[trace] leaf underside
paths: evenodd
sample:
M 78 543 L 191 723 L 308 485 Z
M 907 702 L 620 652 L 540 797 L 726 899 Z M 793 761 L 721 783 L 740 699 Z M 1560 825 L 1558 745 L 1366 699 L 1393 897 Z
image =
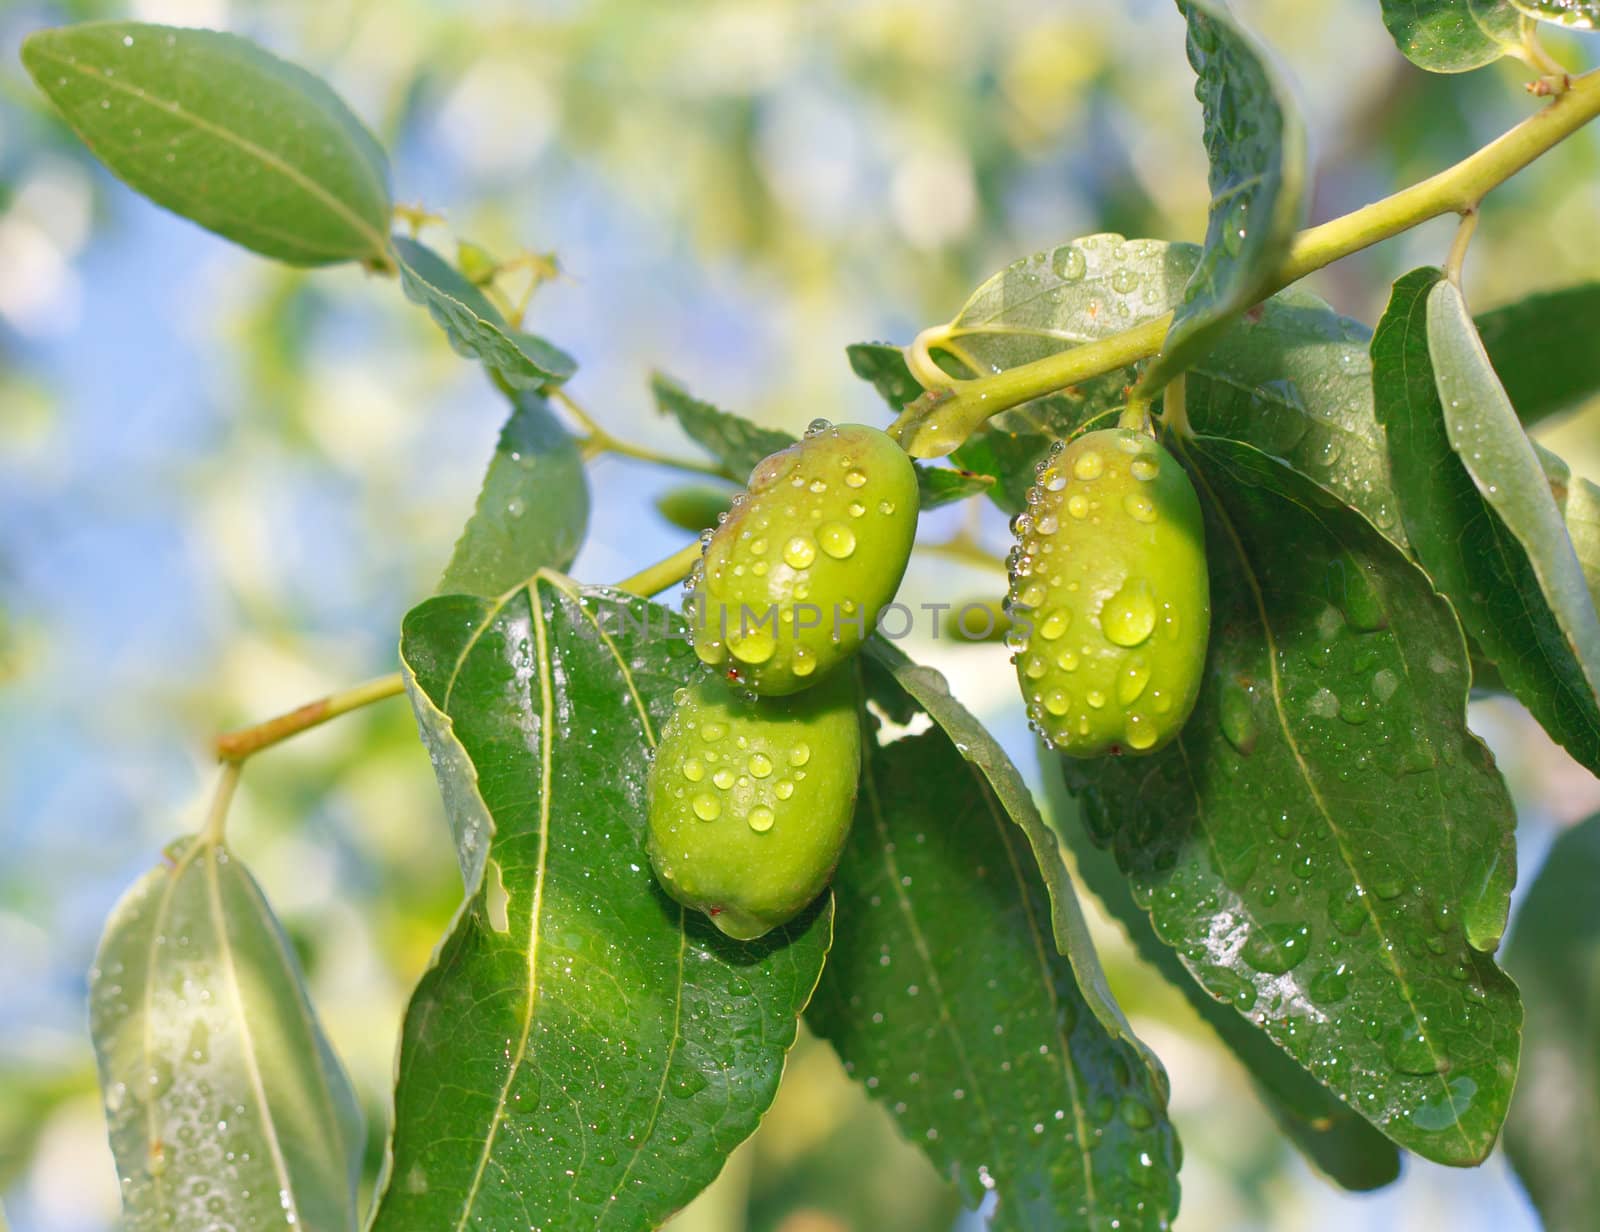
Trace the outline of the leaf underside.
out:
M 1600 771 L 1600 707 L 1544 594 L 1531 557 L 1477 484 L 1459 455 L 1438 390 L 1428 337 L 1430 295 L 1443 278 L 1438 270 L 1424 268 L 1399 280 L 1372 345 L 1377 408 L 1386 428 L 1392 470 L 1412 550 L 1440 592 L 1450 599 L 1463 625 L 1497 669 L 1503 683 L 1574 757 L 1593 771 Z M 1536 466 L 1537 499 L 1548 505 L 1547 522 L 1554 524 L 1561 518 L 1542 467 Z M 1513 418 L 1504 428 L 1505 435 L 1523 436 Z M 1573 556 L 1569 568 L 1581 579 L 1581 569 Z M 1581 601 L 1593 606 L 1584 589 Z
M 1520 42 L 1518 12 L 1510 0 L 1382 0 L 1382 19 L 1402 54 L 1419 67 L 1437 73 L 1457 73 L 1472 70 L 1496 61 Z
M 90 1018 L 112 1146 L 121 1183 L 124 1226 L 134 1232 L 219 1226 L 354 1229 L 363 1143 L 361 1117 L 351 1086 L 314 1017 L 293 950 L 248 870 L 227 848 L 197 837 L 174 843 L 166 860 L 129 889 L 110 917 L 90 976 Z

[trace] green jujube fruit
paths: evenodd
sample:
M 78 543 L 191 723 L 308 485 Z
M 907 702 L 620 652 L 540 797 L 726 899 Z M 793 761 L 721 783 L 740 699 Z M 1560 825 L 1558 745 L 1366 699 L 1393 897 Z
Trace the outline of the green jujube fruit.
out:
M 826 886 L 840 857 L 852 818 L 860 763 L 861 735 L 852 673 L 839 671 L 813 689 L 785 698 L 754 698 L 718 676 L 706 674 L 677 695 L 677 706 L 656 750 L 648 781 L 650 858 L 659 883 L 679 903 L 705 912 L 726 935 L 743 940 L 756 938 L 800 913 Z
M 779 696 L 805 689 L 855 653 L 875 627 L 880 610 L 892 601 L 908 562 L 916 529 L 919 496 L 916 474 L 910 459 L 884 432 L 862 425 L 833 426 L 819 419 L 799 442 L 767 457 L 752 472 L 747 488 L 712 534 L 689 582 L 685 608 L 698 658 L 761 695 Z
M 1030 721 L 1052 747 L 1073 756 L 1153 752 L 1177 734 L 1194 707 L 1204 671 L 1210 612 L 1202 513 L 1193 485 L 1175 458 L 1153 437 L 1121 427 L 1088 433 L 1064 448 L 1058 443 L 1028 496 L 1028 510 L 1016 519 L 1017 542 L 1010 559 L 1009 599 L 1014 625 L 1008 636 Z

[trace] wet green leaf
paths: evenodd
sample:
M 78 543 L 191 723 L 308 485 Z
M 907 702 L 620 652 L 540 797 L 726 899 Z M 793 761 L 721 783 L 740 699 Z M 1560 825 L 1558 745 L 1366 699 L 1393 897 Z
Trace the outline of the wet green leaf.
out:
M 797 438 L 786 432 L 762 427 L 742 417 L 691 396 L 685 388 L 664 374 L 658 373 L 652 376 L 651 388 L 659 410 L 675 419 L 691 439 L 709 454 L 729 478 L 742 484 L 762 459 L 793 444 Z
M 1378 524 L 1393 541 L 1404 542 L 1389 486 L 1382 430 L 1374 416 L 1366 329 L 1307 293 L 1290 288 L 1229 325 L 1189 372 L 1185 383 L 1187 414 L 1198 431 L 1245 441 L 1287 462 Z M 973 373 L 1018 366 L 1154 319 L 1173 309 L 1194 267 L 1198 251 L 1193 246 L 1096 234 L 1016 262 L 980 287 L 949 326 L 948 350 Z M 1052 441 L 1113 423 L 1135 372 L 1126 368 L 996 416 L 952 456 L 961 466 L 997 477 L 995 501 L 1013 512 L 1019 510 Z
M 1212 995 L 1230 1002 L 1392 1140 L 1436 1162 L 1471 1164 L 1487 1155 L 1503 1118 L 1515 1075 L 1521 1014 L 1515 988 L 1488 956 L 1503 930 L 1515 865 L 1512 803 L 1490 755 L 1464 723 L 1469 675 L 1465 641 L 1453 614 L 1422 573 L 1368 523 L 1282 464 L 1245 445 L 1201 436 L 1188 449 L 1206 514 L 1213 612 L 1207 676 L 1195 712 L 1177 741 L 1152 757 L 1062 762 L 1097 843 L 1111 846 L 1157 932 Z
M 867 737 L 856 820 L 835 880 L 838 937 L 807 1020 L 838 1052 L 849 1072 L 891 1110 L 906 1137 L 921 1147 L 975 1208 L 992 1189 L 999 1203 L 990 1226 L 1007 1229 L 1165 1228 L 1177 1208 L 1178 1143 L 1165 1112 L 1165 1087 L 1128 1042 L 1109 1033 L 1085 1003 L 1070 965 L 1053 943 L 1051 902 L 1024 833 L 1011 819 L 985 774 L 937 725 L 914 736 L 882 723 Z M 888 710 L 899 709 L 906 695 L 881 661 L 867 659 L 868 694 Z
M 1475 319 L 1479 334 L 1506 393 L 1525 427 L 1578 407 L 1600 394 L 1600 348 L 1593 343 L 1600 330 L 1600 283 L 1586 283 L 1550 292 L 1535 294 L 1480 315 Z
M 396 236 L 393 244 L 400 261 L 400 281 L 407 297 L 426 308 L 459 354 L 479 360 L 514 390 L 537 391 L 570 378 L 577 368 L 573 358 L 542 338 L 514 329 L 479 287 L 474 286 L 461 273 L 431 249 L 411 239 Z
M 1053 829 L 1073 855 L 1079 877 L 1124 931 L 1141 959 L 1181 992 L 1204 1021 L 1247 1069 L 1264 1104 L 1294 1144 L 1328 1177 L 1345 1188 L 1365 1192 L 1391 1183 L 1399 1175 L 1399 1153 L 1391 1142 L 1348 1107 L 1230 1005 L 1216 999 L 1194 981 L 1174 951 L 1162 944 L 1111 855 L 1090 843 L 1077 802 L 1066 794 L 1057 760 L 1046 752 L 1041 759 Z
M 916 664 L 880 635 L 868 640 L 864 653 L 892 674 L 903 696 L 898 698 L 880 690 L 874 697 L 895 722 L 908 723 L 919 709 L 948 736 L 956 751 L 978 769 L 1005 815 L 1023 831 L 1049 895 L 1051 927 L 1057 951 L 1069 958 L 1080 990 L 1094 1016 L 1111 1035 L 1135 1048 L 1162 1089 L 1167 1082 L 1158 1058 L 1137 1038 L 1111 993 L 1093 947 L 1081 909 L 1055 837 L 1043 819 L 1020 773 L 993 736 L 950 692 L 947 681 L 938 671 Z
M 32 76 L 99 159 L 129 185 L 155 202 L 253 251 L 295 265 L 319 265 L 349 260 L 386 263 L 391 206 L 386 155 L 353 113 L 322 80 L 232 34 L 128 22 L 98 22 L 37 31 L 23 42 L 22 59 Z
M 681 385 L 659 372 L 652 379 L 652 391 L 661 412 L 675 418 L 690 438 L 710 454 L 722 471 L 735 481 L 744 483 L 755 466 L 764 458 L 794 443 L 796 438 L 784 431 L 762 427 L 744 418 L 692 397 Z M 991 487 L 991 477 L 917 464 L 921 508 L 926 509 L 966 498 Z
M 1401 52 L 1413 63 L 1426 70 L 1442 73 L 1458 73 L 1478 68 L 1497 60 L 1520 42 L 1518 12 L 1508 0 L 1382 0 L 1383 21 Z
M 1600 689 L 1600 619 L 1543 468 L 1495 374 L 1456 286 L 1439 280 L 1429 293 L 1426 312 L 1428 349 L 1449 442 L 1484 499 L 1525 554 L 1534 579 L 1593 697 Z
M 1525 1060 L 1505 1132 L 1506 1153 L 1551 1232 L 1579 1232 L 1592 1227 L 1600 1201 L 1600 1175 L 1593 1166 L 1594 1144 L 1600 1140 L 1600 913 L 1595 910 L 1595 886 L 1600 883 L 1600 817 L 1595 815 L 1558 837 L 1519 909 L 1505 955 L 1506 969 L 1514 976 L 1528 1008 Z
M 908 404 L 921 396 L 923 390 L 906 365 L 903 348 L 883 343 L 861 343 L 848 346 L 846 351 L 852 370 L 857 376 L 873 385 L 881 398 L 897 414 Z
M 1188 24 L 1188 57 L 1197 76 L 1196 95 L 1203 107 L 1203 137 L 1209 160 L 1210 201 L 1205 242 L 1161 349 L 1141 379 L 1141 390 L 1151 394 L 1196 361 L 1232 319 L 1263 297 L 1288 251 L 1305 213 L 1306 135 L 1292 95 L 1273 67 L 1269 54 L 1235 21 L 1224 0 L 1177 0 Z
M 654 880 L 645 848 L 645 783 L 649 753 L 694 662 L 677 616 L 618 592 L 580 591 L 563 577 L 544 573 L 493 602 L 456 596 L 435 598 L 410 612 L 403 628 L 402 659 L 452 823 L 469 895 L 413 996 L 405 1019 L 397 1076 L 392 1157 L 372 1226 L 376 1229 L 656 1226 L 708 1183 L 769 1105 L 831 936 L 832 906 L 826 897 L 803 917 L 751 944 L 733 942 L 665 896 Z
M 540 395 L 524 391 L 513 396 L 513 409 L 503 429 L 483 481 L 475 509 L 461 535 L 438 588 L 441 593 L 459 593 L 490 597 L 503 593 L 542 568 L 565 569 L 571 565 L 587 531 L 590 497 L 583 460 L 576 444 Z
M 1538 20 L 1557 24 L 1579 30 L 1590 30 L 1600 27 L 1600 0 L 1509 0 L 1510 4 L 1523 13 Z
M 91 973 L 90 1016 L 112 1146 L 121 1183 L 125 1227 L 136 1231 L 224 1226 L 354 1229 L 363 1140 L 361 1118 L 350 1084 L 317 1024 L 293 950 L 248 870 L 226 847 L 201 837 L 182 840 L 122 898 L 109 920 Z
M 1574 475 L 1563 459 L 1535 443 L 1534 449 L 1566 526 L 1592 601 L 1600 608 L 1600 487 L 1588 480 Z
M 1501 681 L 1572 755 L 1590 769 L 1600 771 L 1600 706 L 1543 592 L 1533 559 L 1479 487 L 1458 451 L 1462 439 L 1459 407 L 1455 429 L 1440 399 L 1429 344 L 1428 319 L 1432 293 L 1443 277 L 1438 270 L 1424 267 L 1396 282 L 1389 305 L 1372 345 L 1374 386 L 1380 419 L 1385 423 L 1393 475 L 1411 548 L 1439 591 L 1450 599 L 1464 627 L 1496 667 Z M 1538 461 L 1542 497 L 1559 516 Z M 1507 432 L 1526 440 L 1512 418 Z

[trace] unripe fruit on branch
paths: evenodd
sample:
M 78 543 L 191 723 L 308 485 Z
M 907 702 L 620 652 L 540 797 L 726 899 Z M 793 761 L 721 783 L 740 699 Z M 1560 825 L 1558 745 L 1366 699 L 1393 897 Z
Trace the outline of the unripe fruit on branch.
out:
M 751 474 L 747 491 L 712 534 L 690 580 L 684 606 L 699 659 L 762 695 L 778 696 L 806 689 L 856 652 L 875 626 L 879 611 L 893 599 L 909 559 L 918 515 L 918 483 L 911 460 L 884 432 L 862 425 L 833 426 L 819 419 L 801 441 L 762 460 Z
M 1078 757 L 1155 751 L 1177 734 L 1193 709 L 1204 671 L 1210 614 L 1202 514 L 1193 486 L 1177 460 L 1152 437 L 1126 428 L 1092 432 L 1053 452 L 1028 495 L 1028 509 L 1016 519 L 1017 542 L 1010 559 L 1010 603 L 1015 626 L 1008 636 L 1030 720 L 1053 747 Z
M 706 912 L 723 932 L 738 939 L 754 939 L 797 915 L 825 889 L 841 854 L 853 814 L 861 754 L 861 736 L 853 672 L 836 672 L 815 688 L 784 698 L 756 698 L 709 673 L 678 694 L 676 708 L 657 748 L 648 781 L 650 858 L 661 886 L 680 903 Z

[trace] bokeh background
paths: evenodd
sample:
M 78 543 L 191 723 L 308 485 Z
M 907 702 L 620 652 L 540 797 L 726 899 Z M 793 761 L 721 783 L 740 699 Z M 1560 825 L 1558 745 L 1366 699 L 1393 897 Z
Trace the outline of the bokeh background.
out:
M 646 374 L 664 368 L 702 397 L 792 431 L 818 415 L 883 423 L 884 409 L 845 365 L 847 342 L 908 337 L 952 313 L 978 281 L 1015 258 L 1094 230 L 1197 240 L 1204 228 L 1205 166 L 1180 20 L 1167 0 L 671 0 L 521 0 L 458 6 L 445 0 L 149 0 L 71 3 L 0 0 L 0 1197 L 17 1232 L 95 1232 L 115 1226 L 116 1190 L 85 1028 L 85 971 L 115 898 L 197 817 L 216 774 L 205 753 L 209 735 L 393 667 L 400 615 L 431 590 L 470 507 L 505 408 L 476 367 L 455 357 L 393 284 L 352 269 L 297 274 L 256 259 L 146 203 L 108 177 L 45 108 L 17 63 L 20 38 L 42 24 L 109 15 L 233 29 L 328 77 L 391 150 L 397 197 L 447 216 L 422 236 L 450 252 L 452 232 L 498 252 L 555 251 L 565 275 L 536 293 L 528 322 L 581 359 L 573 392 L 610 430 L 683 456 L 691 449 L 650 407 Z M 441 810 L 405 704 L 392 701 L 251 761 L 230 829 L 301 950 L 319 1009 L 367 1104 L 375 1168 L 400 1010 L 460 892 Z M 1401 1182 L 1373 1196 L 1344 1195 L 1317 1178 L 1281 1140 L 1238 1070 L 1184 1006 L 1100 927 L 1113 983 L 1169 1070 L 1185 1149 L 1183 1229 L 1524 1229 L 1538 1224 L 1501 1157 L 1465 1174 L 1408 1160 Z M 1391 46 L 1374 1 L 1235 0 L 1297 78 L 1318 154 L 1315 218 L 1347 210 L 1453 161 L 1531 110 L 1514 63 L 1448 79 L 1411 69 Z M 702 1232 L 974 1229 L 939 1176 L 843 1076 L 827 1046 L 804 1040 L 766 1124 L 676 1227 Z M 1467 290 L 1476 308 L 1600 274 L 1600 133 L 1585 132 L 1492 195 L 1468 263 Z M 1524 885 L 1559 830 L 1600 806 L 1600 792 L 1510 702 L 1474 707 L 1519 800 Z M 575 574 L 593 582 L 619 579 L 682 542 L 648 502 L 679 478 L 654 466 L 607 457 L 595 463 L 596 519 Z M 1445 255 L 1448 220 L 1325 270 L 1311 284 L 1342 310 L 1372 322 L 1394 275 Z M 1038 777 L 1001 647 L 917 645 Z M 913 566 L 907 597 L 957 602 L 999 595 L 1001 575 L 934 556 Z M 1593 415 L 1579 414 L 1541 434 L 1584 474 L 1600 474 Z M 924 538 L 945 539 L 973 515 L 957 510 L 925 518 Z M 1551 35 L 1551 48 L 1576 67 L 1598 46 Z M 991 508 L 974 529 L 1002 555 L 1005 521 Z

